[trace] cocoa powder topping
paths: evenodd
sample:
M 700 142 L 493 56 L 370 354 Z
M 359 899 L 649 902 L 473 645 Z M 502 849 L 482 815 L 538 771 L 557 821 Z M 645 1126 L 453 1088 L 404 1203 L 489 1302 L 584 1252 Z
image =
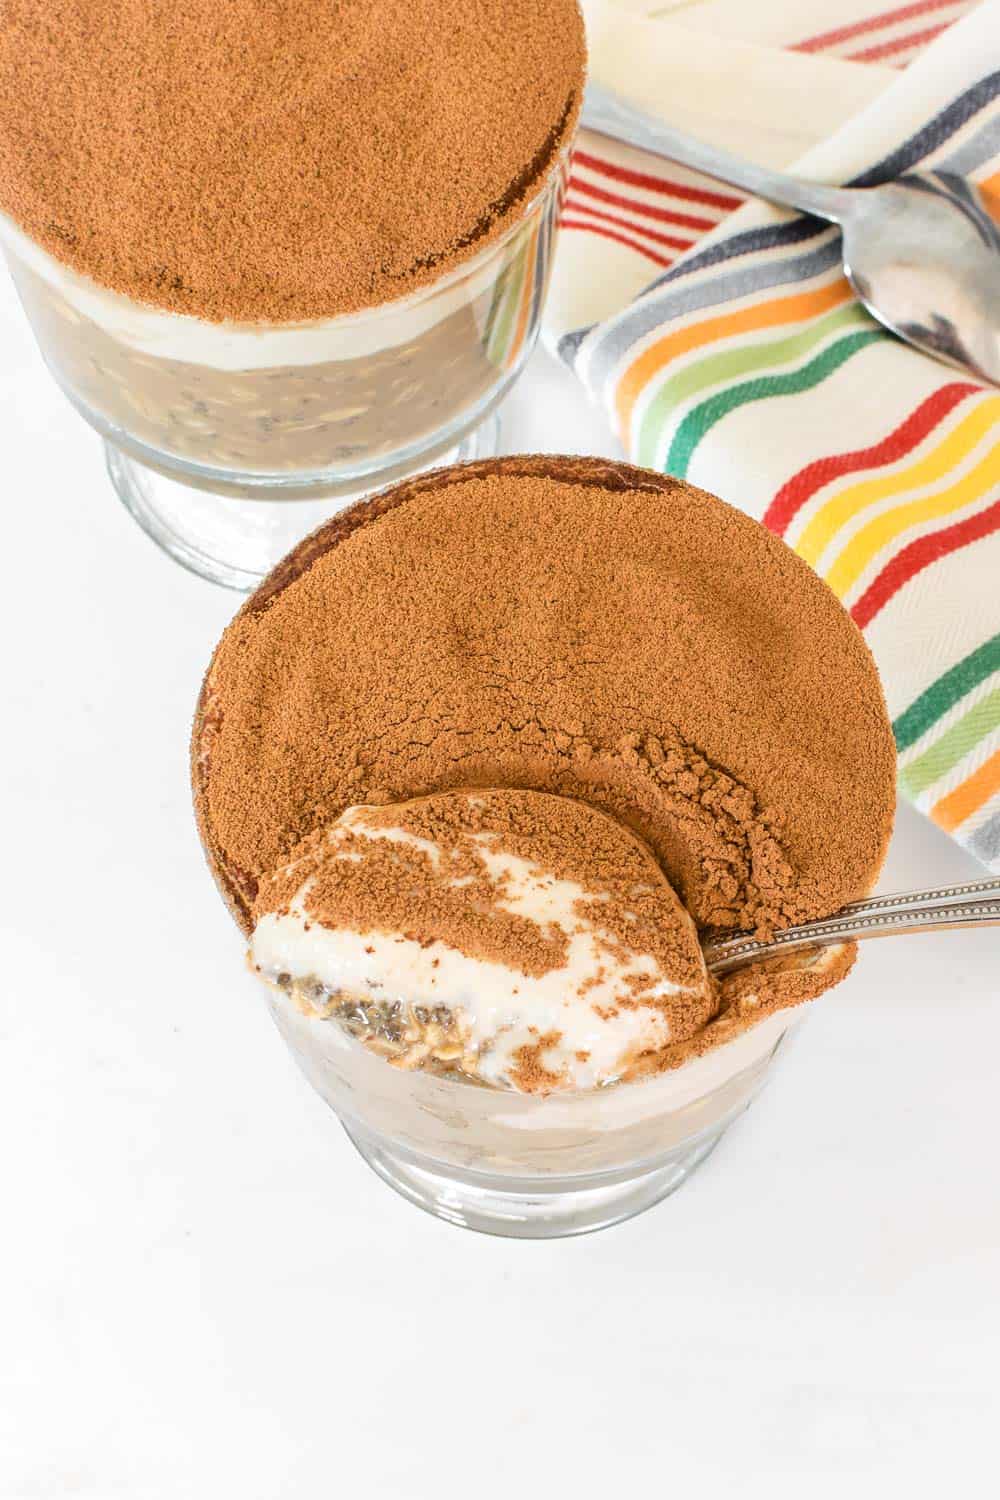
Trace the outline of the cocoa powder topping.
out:
M 206 679 L 194 740 L 196 799 L 203 837 L 222 887 L 246 931 L 259 885 L 308 834 L 327 826 L 350 804 L 396 801 L 459 787 L 525 788 L 561 794 L 604 810 L 641 835 L 700 927 L 766 928 L 827 913 L 871 888 L 893 821 L 895 756 L 875 667 L 858 631 L 825 585 L 779 541 L 741 514 L 684 483 L 627 467 L 586 460 L 519 458 L 430 475 L 338 517 L 301 547 L 232 621 Z
M 209 319 L 281 322 L 322 317 L 383 303 L 436 278 L 503 231 L 539 187 L 574 128 L 584 76 L 583 26 L 574 0 L 122 0 L 6 0 L 0 12 L 0 207 L 57 259 L 136 300 Z

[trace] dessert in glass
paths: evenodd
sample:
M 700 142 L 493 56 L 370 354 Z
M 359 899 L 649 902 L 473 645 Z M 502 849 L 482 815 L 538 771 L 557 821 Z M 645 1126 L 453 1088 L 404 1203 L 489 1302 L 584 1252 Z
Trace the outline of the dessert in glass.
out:
M 741 970 L 720 981 L 706 972 L 701 942 L 721 930 L 768 931 L 831 912 L 871 890 L 884 856 L 894 811 L 895 752 L 877 673 L 862 637 L 832 593 L 780 540 L 712 496 L 663 475 L 591 459 L 520 457 L 460 465 L 408 480 L 339 514 L 298 546 L 252 596 L 226 630 L 205 676 L 191 743 L 195 810 L 209 865 L 245 940 L 249 965 L 295 1058 L 371 1166 L 410 1201 L 456 1224 L 520 1238 L 574 1234 L 613 1223 L 655 1203 L 689 1177 L 760 1088 L 783 1037 L 809 1004 L 849 972 L 853 944 Z
M 188 0 L 166 8 L 99 0 L 16 0 L 0 18 L 0 241 L 44 358 L 64 393 L 105 440 L 110 477 L 129 511 L 170 555 L 203 576 L 239 589 L 253 588 L 295 541 L 356 496 L 436 462 L 490 452 L 496 440 L 495 409 L 524 365 L 538 331 L 583 81 L 584 32 L 576 0 L 491 1 L 471 7 L 462 0 L 350 0 L 346 3 Z

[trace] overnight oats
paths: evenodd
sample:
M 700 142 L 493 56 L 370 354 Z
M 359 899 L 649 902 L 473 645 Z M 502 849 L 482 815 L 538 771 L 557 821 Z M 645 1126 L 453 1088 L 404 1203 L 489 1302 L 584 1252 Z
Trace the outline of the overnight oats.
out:
M 356 0 L 352 3 L 188 0 L 167 8 L 99 0 L 14 0 L 0 19 L 0 241 L 47 364 L 72 403 L 106 439 L 111 476 L 133 515 L 179 560 L 219 582 L 250 588 L 293 543 L 349 497 L 452 455 L 481 453 L 490 440 L 490 415 L 523 365 L 537 334 L 583 79 L 583 28 L 576 0 L 467 5 L 464 0 Z
M 522 1237 L 574 1233 L 627 1217 L 680 1185 L 754 1095 L 788 1026 L 852 967 L 851 944 L 717 978 L 706 972 L 701 941 L 723 929 L 762 933 L 829 913 L 870 891 L 883 859 L 894 810 L 895 752 L 876 670 L 859 633 L 829 589 L 776 538 L 720 501 L 670 477 L 596 460 L 524 457 L 463 465 L 411 480 L 334 518 L 293 553 L 228 626 L 205 677 L 191 747 L 198 828 L 217 883 L 248 944 L 248 962 L 297 1061 L 371 1165 L 410 1200 L 456 1222 Z

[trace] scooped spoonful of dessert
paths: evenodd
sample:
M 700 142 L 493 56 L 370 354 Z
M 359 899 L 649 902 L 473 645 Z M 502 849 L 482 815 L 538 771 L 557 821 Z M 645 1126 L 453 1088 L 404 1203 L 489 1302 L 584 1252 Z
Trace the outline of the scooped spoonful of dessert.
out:
M 723 1040 L 796 998 L 780 986 L 805 982 L 809 998 L 840 978 L 845 942 L 852 938 L 957 925 L 1000 923 L 1000 880 L 857 902 L 830 917 L 785 929 L 768 941 L 731 933 L 706 944 L 648 848 L 620 822 L 582 802 L 532 791 L 469 788 L 381 806 L 355 806 L 306 839 L 260 889 L 250 949 L 250 968 L 308 1017 L 340 1020 L 348 1031 L 399 1067 L 442 1069 L 526 1093 L 599 1086 L 696 1056 L 720 1029 Z M 752 995 L 743 994 L 733 971 L 786 952 L 797 954 L 785 973 L 758 973 Z
M 587 85 L 581 121 L 585 127 L 698 170 L 774 203 L 801 210 L 841 226 L 845 273 L 860 300 L 879 322 L 921 351 L 1000 385 L 1000 229 L 983 206 L 973 184 L 950 172 L 907 173 L 893 181 L 867 188 L 832 187 L 759 166 L 668 126 L 593 81 Z
M 924 891 L 881 896 L 854 903 L 828 917 L 782 930 L 768 940 L 758 940 L 748 934 L 724 935 L 705 944 L 703 950 L 708 971 L 718 976 L 765 959 L 810 948 L 820 948 L 848 941 L 924 931 L 936 931 L 956 927 L 1000 925 L 1000 878 Z

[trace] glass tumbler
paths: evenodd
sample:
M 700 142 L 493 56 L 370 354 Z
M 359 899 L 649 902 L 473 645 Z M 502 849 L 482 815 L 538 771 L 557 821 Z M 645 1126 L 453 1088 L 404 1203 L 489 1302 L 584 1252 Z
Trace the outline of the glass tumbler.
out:
M 74 406 L 104 438 L 109 474 L 122 502 L 148 534 L 178 562 L 214 582 L 242 590 L 252 589 L 299 539 L 352 499 L 434 464 L 488 455 L 496 447 L 496 407 L 522 369 L 538 333 L 569 162 L 568 146 L 555 159 L 541 188 L 505 233 L 474 257 L 415 293 L 353 314 L 294 324 L 215 323 L 158 309 L 110 291 L 59 262 L 0 214 L 0 237 L 18 292 L 50 371 Z
M 453 1224 L 496 1235 L 520 1238 L 556 1238 L 586 1233 L 625 1220 L 655 1204 L 682 1185 L 759 1091 L 782 1040 L 798 1020 L 781 1011 L 732 1041 L 678 1068 L 648 1079 L 579 1092 L 538 1096 L 499 1089 L 439 1074 L 398 1069 L 349 1034 L 337 1019 L 304 1014 L 286 993 L 269 991 L 272 1014 L 301 1071 L 338 1116 L 358 1152 L 381 1178 L 412 1203 Z

